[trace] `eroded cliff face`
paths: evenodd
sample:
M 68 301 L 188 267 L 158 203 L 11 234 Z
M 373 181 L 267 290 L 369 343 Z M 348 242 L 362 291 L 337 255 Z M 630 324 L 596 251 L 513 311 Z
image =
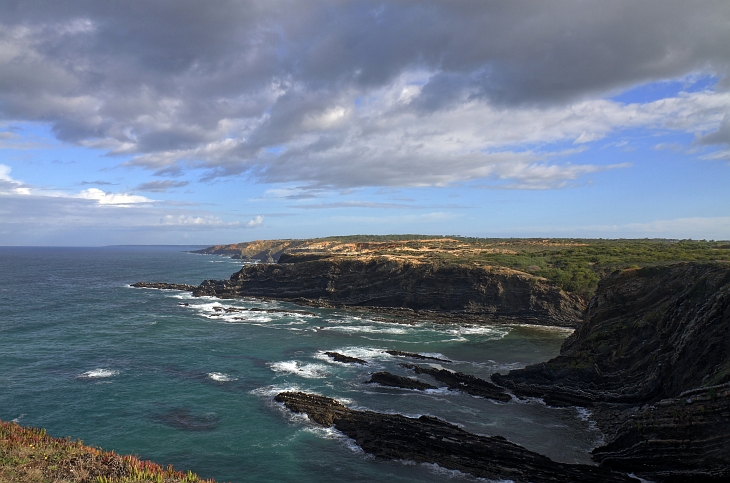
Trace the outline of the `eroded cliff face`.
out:
M 547 362 L 511 372 L 507 376 L 494 375 L 492 380 L 519 395 L 543 397 L 548 404 L 593 407 L 597 420 L 607 437 L 607 445 L 594 451 L 594 459 L 612 468 L 643 472 L 653 478 L 664 481 L 683 481 L 688 478 L 730 478 L 730 316 L 730 263 L 681 263 L 667 267 L 627 270 L 604 279 L 587 310 L 584 323 L 564 344 L 558 357 Z
M 259 264 L 245 266 L 226 281 L 205 281 L 194 291 L 194 295 L 208 295 L 224 298 L 254 296 L 290 300 L 311 305 L 407 309 L 414 311 L 477 317 L 484 319 L 500 319 L 547 325 L 575 327 L 579 324 L 585 304 L 581 298 L 568 294 L 537 277 L 509 269 L 443 265 L 437 265 L 383 257 L 347 257 L 283 254 L 278 264 Z

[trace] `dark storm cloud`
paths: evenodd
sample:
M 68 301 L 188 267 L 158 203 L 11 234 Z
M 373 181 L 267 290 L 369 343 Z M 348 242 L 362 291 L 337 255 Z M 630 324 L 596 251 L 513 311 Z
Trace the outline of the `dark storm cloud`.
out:
M 716 76 L 726 87 L 730 62 L 730 3 L 725 0 L 688 2 L 644 1 L 427 1 L 234 1 L 160 0 L 140 1 L 0 0 L 0 119 L 48 122 L 59 139 L 134 157 L 130 164 L 173 175 L 189 168 L 204 168 L 207 178 L 245 173 L 270 181 L 282 180 L 339 186 L 397 184 L 429 184 L 470 178 L 486 161 L 471 153 L 455 161 L 464 171 L 445 176 L 443 153 L 417 147 L 430 133 L 411 139 L 410 124 L 389 124 L 385 118 L 410 113 L 417 120 L 440 113 L 449 114 L 476 102 L 510 115 L 513 109 L 552 109 L 642 83 L 697 73 Z M 397 136 L 410 140 L 409 153 L 398 152 Z M 368 148 L 385 140 L 393 145 L 375 154 Z

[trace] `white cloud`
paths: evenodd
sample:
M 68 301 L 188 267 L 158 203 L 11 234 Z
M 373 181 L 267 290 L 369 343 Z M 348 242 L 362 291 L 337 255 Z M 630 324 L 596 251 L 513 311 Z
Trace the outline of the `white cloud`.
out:
M 0 164 L 0 194 L 30 195 L 30 188 L 18 181 L 13 179 L 10 175 L 11 167 L 6 165 Z
M 482 178 L 502 181 L 504 173 L 515 172 L 512 187 L 545 185 L 532 166 L 539 165 L 566 175 L 549 186 L 562 187 L 576 171 L 563 160 L 545 161 L 565 143 L 585 146 L 623 129 L 638 128 L 695 134 L 707 144 L 727 138 L 719 123 L 730 110 L 729 93 L 704 91 L 646 103 L 623 104 L 601 98 L 643 83 L 675 79 L 686 81 L 711 76 L 727 84 L 730 9 L 716 2 L 678 3 L 667 9 L 660 1 L 615 0 L 609 10 L 596 1 L 536 2 L 396 2 L 385 4 L 364 0 L 361 11 L 350 2 L 229 2 L 215 9 L 190 3 L 181 13 L 172 3 L 151 1 L 145 23 L 118 5 L 92 10 L 75 1 L 53 6 L 31 2 L 21 11 L 0 4 L 0 114 L 7 120 L 48 123 L 60 140 L 135 158 L 128 164 L 166 173 L 202 168 L 206 178 L 247 174 L 260 181 L 316 186 L 436 186 Z M 377 18 L 361 12 L 379 10 Z M 602 170 L 596 166 L 580 176 Z
M 257 215 L 256 217 L 248 221 L 245 225 L 245 227 L 250 228 L 254 228 L 259 226 L 263 224 L 264 218 L 262 215 Z
M 366 102 L 357 103 L 359 93 L 351 93 L 349 99 L 337 99 L 338 107 L 347 102 L 352 106 L 345 119 L 340 117 L 345 108 L 335 107 L 316 118 L 303 117 L 308 129 L 289 129 L 284 140 L 270 132 L 271 128 L 265 121 L 253 128 L 250 136 L 213 142 L 197 148 L 137 156 L 127 164 L 159 170 L 180 166 L 181 161 L 202 168 L 208 168 L 212 176 L 226 176 L 250 170 L 263 181 L 334 187 L 363 186 L 440 186 L 477 179 L 512 180 L 511 187 L 560 187 L 579 176 L 625 166 L 625 164 L 575 166 L 562 161 L 573 153 L 558 146 L 573 142 L 585 150 L 588 144 L 625 129 L 640 128 L 701 134 L 717 128 L 730 106 L 730 93 L 703 91 L 641 104 L 627 104 L 604 99 L 586 100 L 567 105 L 499 107 L 484 99 L 473 99 L 427 114 L 402 105 L 401 98 L 405 83 L 415 81 L 409 74 L 388 86 L 371 92 Z M 278 155 L 264 151 L 265 144 L 256 145 L 257 138 L 272 139 L 281 151 Z M 337 131 L 330 132 L 335 118 L 339 119 Z
M 243 228 L 254 228 L 260 226 L 263 222 L 264 217 L 260 215 L 249 221 L 244 223 L 239 221 L 233 222 L 224 222 L 220 217 L 211 215 L 187 215 L 183 214 L 177 215 L 168 214 L 160 218 L 159 222 L 159 226 L 168 228 L 173 227 L 197 230 L 198 229 L 220 229 Z
M 154 201 L 143 196 L 124 193 L 108 193 L 96 188 L 90 188 L 80 192 L 76 197 L 84 199 L 93 200 L 97 201 L 101 205 L 114 205 L 123 207 L 141 203 L 149 203 Z

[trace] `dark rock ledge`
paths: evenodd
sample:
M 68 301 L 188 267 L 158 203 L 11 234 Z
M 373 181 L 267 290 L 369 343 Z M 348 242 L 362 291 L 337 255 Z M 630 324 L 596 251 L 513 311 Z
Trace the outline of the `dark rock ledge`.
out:
M 131 284 L 131 286 L 137 288 L 146 288 L 166 290 L 176 290 L 192 292 L 198 288 L 192 285 L 160 282 L 139 282 Z
M 385 353 L 395 356 L 402 357 L 412 358 L 422 360 L 431 360 L 449 363 L 453 361 L 447 359 L 443 359 L 435 357 L 430 356 L 426 356 L 416 353 L 407 352 L 398 350 L 386 350 Z
M 383 386 L 407 389 L 423 390 L 430 389 L 438 389 L 437 387 L 416 379 L 400 376 L 384 371 L 382 372 L 377 372 L 372 374 L 370 380 L 366 381 L 367 384 L 376 383 Z
M 328 351 L 324 354 L 331 358 L 337 362 L 344 363 L 351 363 L 363 365 L 367 365 L 367 361 L 359 358 L 349 356 L 335 352 Z
M 411 418 L 400 415 L 351 410 L 334 399 L 300 392 L 282 392 L 274 398 L 294 413 L 307 413 L 310 420 L 327 427 L 332 426 L 354 440 L 364 451 L 379 458 L 414 461 L 420 463 L 434 463 L 444 468 L 461 471 L 482 478 L 511 480 L 517 483 L 558 483 L 639 482 L 633 478 L 601 467 L 560 463 L 510 442 L 499 436 L 486 437 L 470 433 L 456 426 L 436 418 L 427 416 Z
M 501 388 L 487 381 L 468 374 L 441 369 L 423 367 L 410 364 L 401 364 L 401 366 L 412 370 L 417 374 L 426 374 L 432 376 L 438 381 L 446 384 L 450 390 L 458 390 L 476 396 L 506 402 L 511 400 L 511 396 Z

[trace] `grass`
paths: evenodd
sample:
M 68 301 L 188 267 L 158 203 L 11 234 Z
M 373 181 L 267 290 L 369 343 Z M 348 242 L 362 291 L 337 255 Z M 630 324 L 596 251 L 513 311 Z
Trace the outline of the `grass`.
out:
M 343 246 L 349 245 L 364 253 L 415 258 L 437 264 L 448 264 L 505 267 L 530 273 L 547 279 L 567 291 L 589 298 L 594 293 L 600 279 L 616 270 L 651 266 L 683 261 L 730 261 L 730 241 L 642 239 L 557 239 L 479 238 L 414 235 L 353 235 L 305 240 L 281 240 L 252 242 L 210 248 L 200 251 L 207 253 L 231 254 L 239 251 L 251 256 L 260 251 L 302 250 L 315 245 L 322 251 L 341 252 Z
M 205 480 L 190 472 L 177 471 L 171 466 L 164 468 L 156 463 L 141 460 L 133 456 L 121 456 L 112 451 L 104 451 L 67 438 L 56 438 L 48 436 L 44 429 L 30 428 L 7 422 L 0 421 L 0 482 L 5 483 L 196 483 L 214 483 L 213 480 Z

